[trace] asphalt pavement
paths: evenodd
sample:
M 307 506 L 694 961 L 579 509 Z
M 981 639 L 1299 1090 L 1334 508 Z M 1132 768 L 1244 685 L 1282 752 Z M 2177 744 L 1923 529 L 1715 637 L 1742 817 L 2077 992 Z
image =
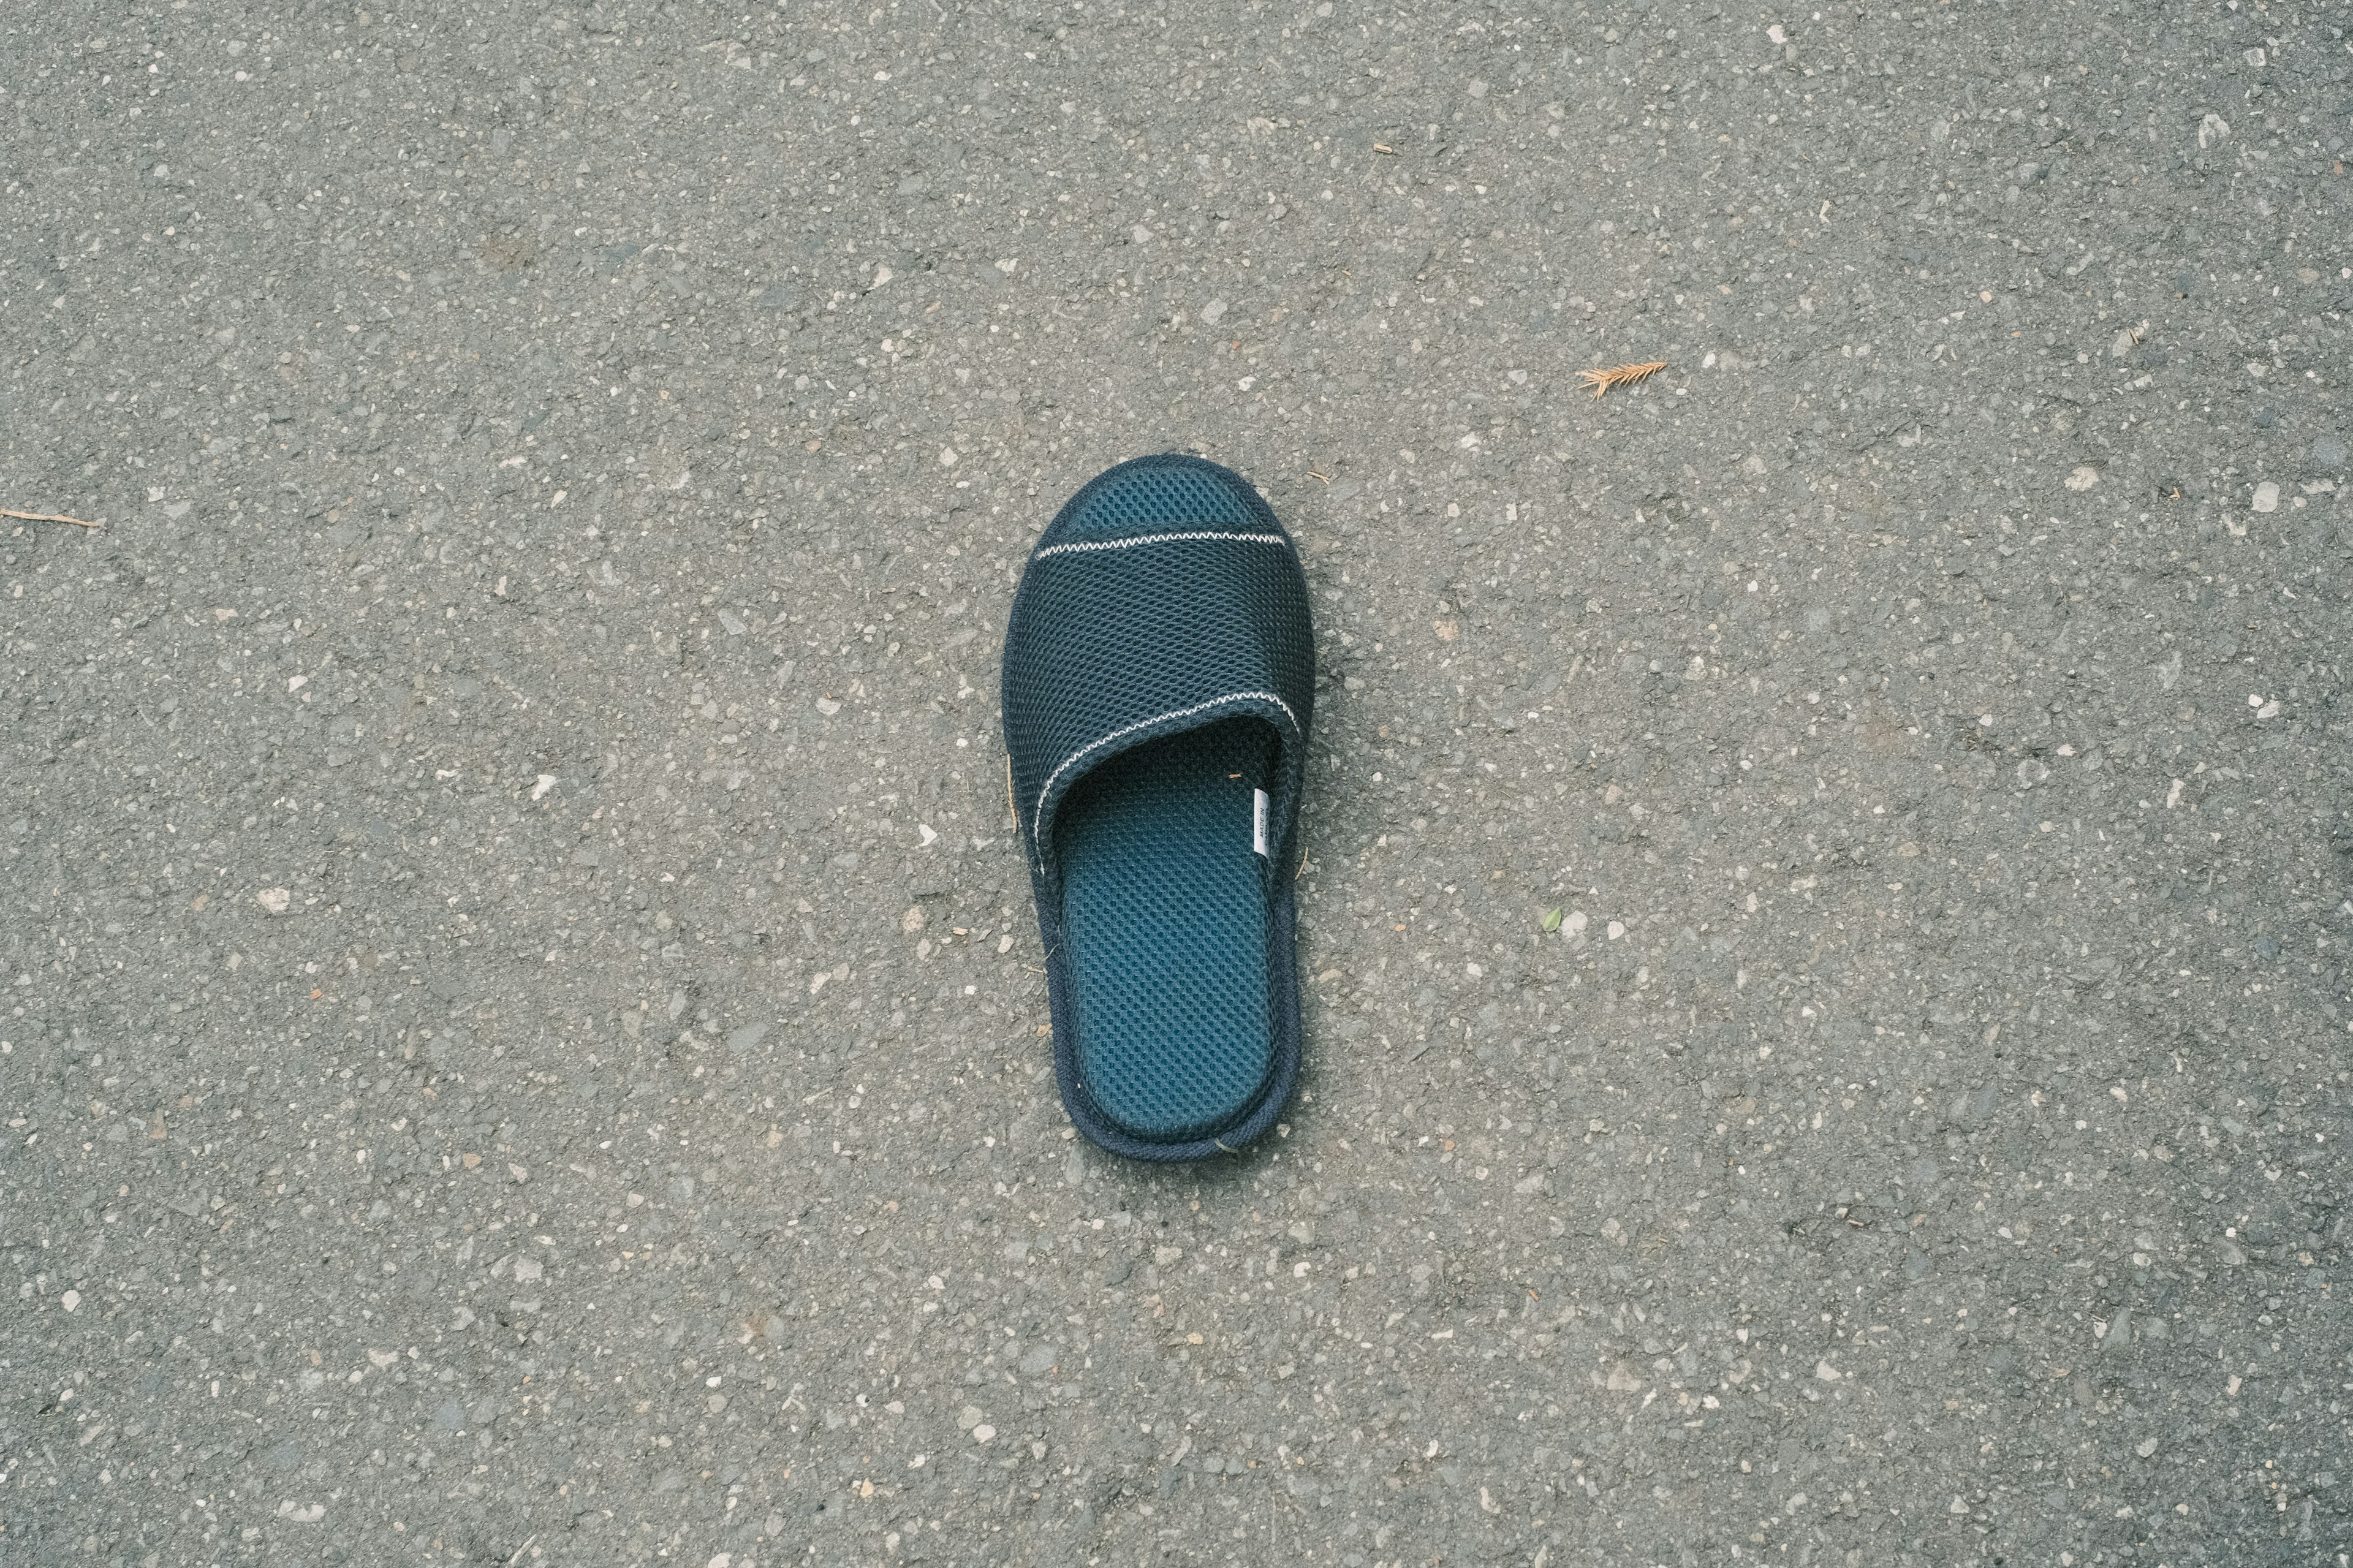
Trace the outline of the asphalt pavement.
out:
M 2353 1554 L 2353 1033 L 2347 366 L 2353 363 L 2353 16 L 2331 4 L 1616 5 L 407 3 L 58 0 L 0 16 L 0 1564 L 2316 1564 Z M 1006 802 L 997 650 L 1024 552 L 1063 497 L 1118 459 L 1198 451 L 1249 474 L 1303 543 L 1321 662 L 1300 903 L 1309 1063 L 1280 1135 L 1216 1165 L 1144 1170 L 1075 1139 L 1054 1090 L 1039 941 Z M 1597 398 L 1578 373 L 1659 363 Z

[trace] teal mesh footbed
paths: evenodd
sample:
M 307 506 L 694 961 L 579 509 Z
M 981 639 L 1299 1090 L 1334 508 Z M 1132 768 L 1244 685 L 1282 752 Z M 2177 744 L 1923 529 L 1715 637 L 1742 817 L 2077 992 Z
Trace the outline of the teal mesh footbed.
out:
M 1141 1160 L 1182 1162 L 1235 1150 L 1270 1131 L 1295 1086 L 1301 1054 L 1292 875 L 1314 690 L 1313 631 L 1306 586 L 1294 545 L 1264 501 L 1240 475 L 1194 458 L 1141 458 L 1100 474 L 1062 508 L 1032 551 L 1008 619 L 1002 664 L 1003 716 L 1012 791 L 1044 942 L 1058 1084 L 1075 1125 L 1098 1146 Z M 1257 853 L 1256 791 L 1265 793 L 1264 854 Z
M 1266 862 L 1253 850 L 1253 795 L 1266 784 L 1277 738 L 1261 720 L 1238 719 L 1149 742 L 1099 766 L 1069 793 L 1057 815 L 1057 843 L 1063 876 L 1061 933 L 1070 976 L 1079 1067 L 1100 1110 L 1135 1136 L 1164 1142 L 1195 1139 L 1219 1131 L 1262 1089 L 1274 1061 L 1274 1025 L 1270 1009 Z

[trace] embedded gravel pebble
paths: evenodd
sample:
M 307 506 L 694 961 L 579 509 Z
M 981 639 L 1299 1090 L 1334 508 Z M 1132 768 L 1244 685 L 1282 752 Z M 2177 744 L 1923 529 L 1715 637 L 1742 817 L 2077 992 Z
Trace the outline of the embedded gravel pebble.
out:
M 2331 5 L 1448 5 L 448 4 L 56 3 L 0 18 L 0 506 L 106 524 L 0 519 L 0 1562 L 58 1563 L 2340 1563 L 2353 1528 L 2348 1284 L 2353 847 L 2346 677 L 2353 51 Z M 1281 1135 L 1218 1166 L 1145 1171 L 1074 1140 L 1054 1091 L 1037 931 L 1008 814 L 995 701 L 997 640 L 1026 546 L 1065 495 L 1117 459 L 1195 449 L 1249 473 L 1303 542 L 1323 654 L 1301 902 L 1310 1064 Z M 1595 399 L 1577 372 L 1655 360 L 1666 369 Z

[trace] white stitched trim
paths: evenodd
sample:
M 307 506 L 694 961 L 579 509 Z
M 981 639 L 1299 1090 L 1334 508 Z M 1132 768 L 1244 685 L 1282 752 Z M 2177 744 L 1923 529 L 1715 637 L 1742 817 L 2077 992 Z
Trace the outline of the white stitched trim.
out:
M 1267 701 L 1278 707 L 1291 722 L 1295 734 L 1299 727 L 1295 714 L 1279 696 L 1265 690 L 1229 694 L 1191 707 L 1169 711 L 1121 728 L 1072 753 L 1050 773 L 1040 791 L 1038 806 L 1033 814 L 1032 842 L 1038 842 L 1041 834 L 1043 807 L 1058 778 L 1082 757 L 1126 735 L 1173 720 L 1189 717 L 1227 704 L 1247 701 Z M 1043 861 L 1042 844 L 1039 845 L 1039 859 Z
M 1061 553 L 1118 550 L 1145 545 L 1188 541 L 1221 541 L 1281 545 L 1288 542 L 1280 534 L 1203 531 L 1154 534 L 1113 541 L 1069 542 L 1045 548 L 1036 552 L 1036 557 L 1041 559 Z

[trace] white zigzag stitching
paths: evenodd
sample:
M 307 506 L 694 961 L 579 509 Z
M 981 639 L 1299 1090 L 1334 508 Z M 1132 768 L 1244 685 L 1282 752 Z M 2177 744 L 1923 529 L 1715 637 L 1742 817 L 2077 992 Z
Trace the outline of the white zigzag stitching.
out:
M 1035 558 L 1041 559 L 1062 553 L 1118 550 L 1150 544 L 1198 540 L 1236 542 L 1281 545 L 1288 542 L 1282 535 L 1274 534 L 1229 532 L 1185 532 L 1155 534 L 1113 541 L 1066 542 L 1037 551 Z

